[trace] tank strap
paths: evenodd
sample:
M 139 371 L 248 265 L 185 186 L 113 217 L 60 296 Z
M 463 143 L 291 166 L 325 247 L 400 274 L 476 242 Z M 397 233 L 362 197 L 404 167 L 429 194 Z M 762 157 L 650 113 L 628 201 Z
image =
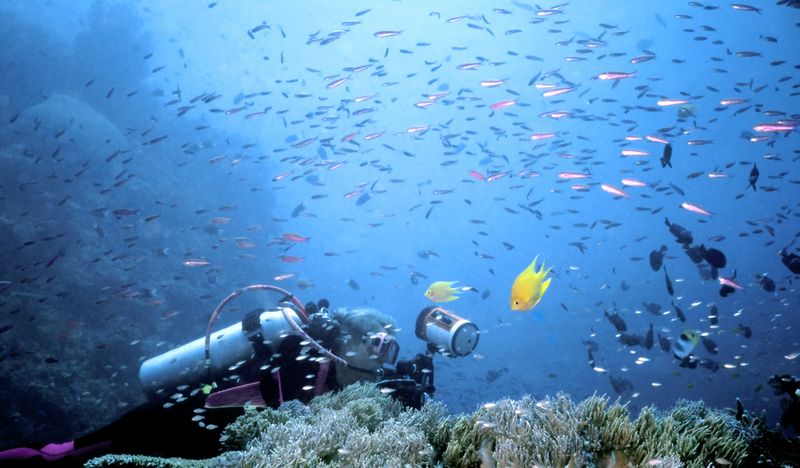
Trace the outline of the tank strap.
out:
M 278 401 L 280 407 L 284 402 L 283 394 L 282 389 L 282 383 L 280 373 L 280 369 L 277 370 L 277 371 L 273 373 L 273 376 L 277 382 L 278 386 Z
M 319 395 L 324 394 L 327 389 L 326 383 L 328 374 L 330 367 L 331 361 L 328 359 L 323 359 L 319 364 L 319 368 L 316 376 L 314 389 L 315 395 Z

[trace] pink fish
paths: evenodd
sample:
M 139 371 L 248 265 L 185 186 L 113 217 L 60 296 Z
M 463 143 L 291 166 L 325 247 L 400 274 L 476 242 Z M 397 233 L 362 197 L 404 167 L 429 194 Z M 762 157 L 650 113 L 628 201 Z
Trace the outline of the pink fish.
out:
M 729 98 L 727 99 L 721 99 L 720 104 L 724 106 L 728 106 L 742 104 L 750 101 L 748 100 L 750 99 Z
M 726 178 L 729 176 L 726 174 L 721 172 L 717 172 L 713 171 L 708 173 L 708 177 L 711 178 Z
M 349 142 L 355 138 L 358 134 L 358 132 L 353 132 L 345 136 L 341 139 L 341 142 Z
M 737 289 L 743 289 L 743 287 L 731 279 L 729 278 L 721 277 L 721 275 L 718 279 L 720 284 L 731 287 Z
M 203 259 L 188 259 L 184 261 L 183 260 L 183 265 L 191 267 L 200 267 L 209 265 L 210 261 Z
M 477 171 L 473 170 L 469 170 L 469 175 L 475 179 L 481 181 L 486 181 L 486 177 L 481 173 Z
M 517 103 L 517 99 L 512 99 L 510 100 L 505 100 L 494 103 L 490 106 L 492 110 L 497 110 L 513 106 Z
M 285 274 L 280 274 L 273 277 L 273 280 L 276 281 L 282 281 L 293 277 L 296 275 L 289 273 Z
M 635 187 L 644 187 L 648 185 L 646 183 L 636 179 L 626 178 L 625 178 L 621 181 L 624 186 Z
M 636 157 L 647 156 L 651 153 L 643 150 L 627 149 L 621 151 L 621 155 L 624 157 Z
M 399 31 L 395 31 L 387 30 L 385 31 L 379 31 L 374 33 L 374 36 L 378 38 L 384 38 L 393 37 L 401 34 L 403 30 Z
M 499 172 L 501 173 L 496 173 L 486 178 L 487 183 L 488 182 L 492 182 L 500 179 L 508 175 L 510 173 L 506 172 Z
M 371 133 L 364 136 L 364 140 L 368 141 L 371 140 L 376 139 L 380 137 L 385 133 L 383 132 L 374 132 L 376 133 Z
M 631 65 L 632 64 L 637 64 L 645 62 L 656 58 L 657 57 L 654 55 L 648 55 L 636 56 L 630 60 Z
M 564 179 L 570 180 L 573 179 L 580 179 L 589 178 L 590 176 L 591 175 L 585 173 L 567 172 L 560 172 L 558 175 L 559 178 Z
M 406 129 L 406 133 L 412 134 L 426 131 L 430 129 L 430 127 L 428 126 L 413 126 Z
M 558 134 L 554 132 L 547 132 L 543 133 L 536 133 L 532 135 L 531 135 L 530 139 L 534 141 L 538 141 L 555 137 Z
M 542 96 L 546 98 L 551 97 L 557 96 L 563 94 L 573 91 L 576 87 L 563 87 L 561 88 L 557 88 L 549 90 L 543 93 Z
M 759 132 L 786 132 L 794 130 L 796 125 L 785 124 L 780 122 L 778 123 L 764 124 L 760 124 L 753 127 L 753 130 Z
M 282 239 L 285 240 L 293 242 L 308 242 L 310 239 L 310 237 L 305 237 L 297 234 L 289 233 L 285 233 L 282 235 Z
M 483 87 L 494 87 L 499 86 L 505 83 L 506 79 L 502 79 L 500 80 L 485 80 L 480 82 L 480 86 Z
M 346 78 L 342 78 L 332 81 L 326 85 L 327 90 L 328 89 L 333 89 L 341 85 L 346 82 L 350 78 L 348 77 L 344 77 Z
M 678 99 L 662 99 L 657 102 L 658 106 L 662 107 L 687 104 L 689 102 L 688 100 Z
M 691 212 L 702 215 L 707 216 L 711 216 L 712 214 L 708 211 L 704 209 L 697 205 L 686 202 L 681 203 L 681 207 Z
M 590 186 L 585 184 L 574 184 L 570 186 L 570 188 L 576 191 L 585 192 L 590 190 Z
M 601 184 L 601 188 L 602 190 L 615 196 L 622 197 L 629 197 L 628 194 L 621 190 L 611 185 L 607 184 Z
M 616 80 L 630 78 L 636 75 L 634 73 L 618 72 L 606 72 L 598 75 L 597 78 L 601 80 Z
M 651 142 L 664 144 L 668 144 L 670 143 L 666 140 L 656 136 L 651 135 L 647 135 L 645 138 L 649 141 Z
M 299 142 L 294 145 L 293 146 L 298 149 L 307 146 L 316 140 L 316 138 L 310 138 Z
M 301 257 L 284 255 L 280 255 L 282 256 L 276 257 L 283 262 L 288 263 L 295 263 L 302 262 L 304 259 Z
M 479 62 L 474 62 L 472 63 L 466 63 L 456 66 L 460 70 L 473 70 L 482 64 Z

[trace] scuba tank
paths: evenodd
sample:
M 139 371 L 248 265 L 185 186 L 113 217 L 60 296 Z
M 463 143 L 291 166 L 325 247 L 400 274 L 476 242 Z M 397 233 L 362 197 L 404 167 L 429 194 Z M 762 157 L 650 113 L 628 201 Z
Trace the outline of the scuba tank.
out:
M 291 334 L 297 334 L 286 320 L 284 312 L 293 320 L 299 321 L 298 314 L 289 307 L 282 310 L 273 310 L 248 314 L 242 321 L 210 334 L 208 362 L 205 353 L 206 339 L 202 337 L 142 362 L 139 372 L 139 381 L 147 394 L 156 395 L 183 385 L 195 387 L 208 382 L 209 376 L 217 378 L 241 361 L 246 361 L 261 347 L 268 346 L 276 350 L 282 339 Z

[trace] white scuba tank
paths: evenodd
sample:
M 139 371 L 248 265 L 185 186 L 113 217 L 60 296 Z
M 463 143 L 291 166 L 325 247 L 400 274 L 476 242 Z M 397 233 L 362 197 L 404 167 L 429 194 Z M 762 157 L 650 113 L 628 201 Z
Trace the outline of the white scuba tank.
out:
M 139 369 L 139 380 L 144 390 L 151 395 L 165 391 L 170 392 L 181 385 L 196 386 L 202 383 L 208 383 L 209 372 L 205 360 L 205 336 L 144 361 Z M 251 337 L 261 332 L 263 341 L 275 350 L 282 339 L 291 334 L 296 334 L 284 317 L 280 310 L 264 311 L 259 316 L 260 330 L 258 326 L 253 330 L 243 330 L 243 322 L 239 322 L 211 334 L 210 341 L 210 363 L 212 376 L 218 376 L 226 372 L 238 362 L 248 360 L 254 352 Z M 294 310 L 285 307 L 285 311 L 296 323 L 301 321 Z

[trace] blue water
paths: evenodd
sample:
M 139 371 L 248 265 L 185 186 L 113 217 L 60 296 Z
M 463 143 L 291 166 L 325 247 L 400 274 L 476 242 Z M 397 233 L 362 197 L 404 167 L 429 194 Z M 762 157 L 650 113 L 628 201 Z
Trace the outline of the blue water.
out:
M 3 149 L 0 323 L 0 367 L 3 371 L 1 426 L 46 419 L 46 406 L 97 407 L 100 422 L 142 401 L 135 372 L 142 360 L 202 335 L 211 310 L 228 292 L 251 283 L 276 283 L 307 301 L 325 297 L 335 306 L 374 306 L 396 318 L 404 359 L 425 349 L 412 331 L 418 311 L 431 303 L 422 295 L 433 280 L 475 287 L 444 307 L 476 323 L 483 332 L 474 354 L 460 358 L 436 357 L 436 395 L 453 411 L 472 411 L 480 402 L 530 393 L 537 397 L 563 391 L 579 399 L 596 392 L 616 395 L 609 377 L 628 379 L 633 385 L 620 396 L 636 409 L 653 403 L 664 408 L 680 398 L 700 399 L 712 406 L 732 406 L 738 396 L 749 410 L 766 410 L 773 424 L 781 409 L 767 381 L 772 374 L 797 373 L 797 280 L 780 261 L 779 250 L 796 251 L 798 178 L 798 9 L 759 1 L 759 12 L 734 9 L 727 3 L 574 1 L 553 7 L 525 2 L 373 2 L 368 12 L 364 2 L 220 2 L 6 2 L 2 5 L 4 46 L 0 54 L 0 145 Z M 663 222 L 665 217 L 691 231 L 695 242 L 724 251 L 728 265 L 718 273 L 743 287 L 721 298 L 718 280 L 704 280 Z M 537 255 L 553 267 L 551 287 L 535 310 L 511 312 L 508 293 L 515 278 Z M 687 369 L 658 345 L 658 334 L 673 341 L 688 327 L 717 343 L 718 355 L 698 344 L 694 355 L 720 364 L 719 370 Z M 603 311 L 620 313 L 631 331 L 643 336 L 651 323 L 657 336 L 654 348 L 622 345 Z M 669 247 L 664 260 L 675 294 L 668 295 L 663 271 L 653 272 L 647 256 L 662 245 Z M 280 298 L 252 296 L 222 315 L 221 326 L 241 320 L 241 310 Z M 101 116 L 123 139 L 88 134 L 87 114 Z M 48 108 L 56 95 L 89 105 L 93 111 Z M 672 167 L 661 167 L 662 144 L 644 140 L 649 134 L 672 143 Z M 772 294 L 762 289 L 755 275 L 768 275 L 778 286 Z M 753 127 L 781 121 L 787 130 L 761 133 Z M 36 401 L 21 405 L 12 396 L 33 388 Z M 633 74 L 617 81 L 596 78 L 607 71 Z M 747 186 L 754 162 L 761 173 L 754 191 Z M 311 238 L 307 243 L 280 240 L 286 232 Z M 655 316 L 644 309 L 651 301 L 670 313 Z M 616 197 L 601 188 L 603 184 L 624 190 L 628 197 Z M 671 300 L 686 312 L 685 324 L 676 319 Z M 587 358 L 587 341 L 596 343 L 593 368 Z M 707 318 L 712 304 L 719 309 L 718 327 Z M 685 210 L 682 202 L 702 207 L 710 216 Z M 553 88 L 574 88 L 563 95 L 544 97 Z M 645 187 L 626 187 L 622 178 L 641 180 Z M 621 157 L 629 149 L 647 151 L 647 156 Z M 207 266 L 185 266 L 186 259 L 205 259 Z M 565 172 L 589 174 L 585 179 L 563 179 Z M 660 106 L 663 99 L 685 100 L 684 105 Z M 736 332 L 741 325 L 752 328 L 751 339 Z M 490 105 L 508 100 L 514 104 L 494 111 Z M 504 80 L 498 87 L 481 86 L 485 80 Z

